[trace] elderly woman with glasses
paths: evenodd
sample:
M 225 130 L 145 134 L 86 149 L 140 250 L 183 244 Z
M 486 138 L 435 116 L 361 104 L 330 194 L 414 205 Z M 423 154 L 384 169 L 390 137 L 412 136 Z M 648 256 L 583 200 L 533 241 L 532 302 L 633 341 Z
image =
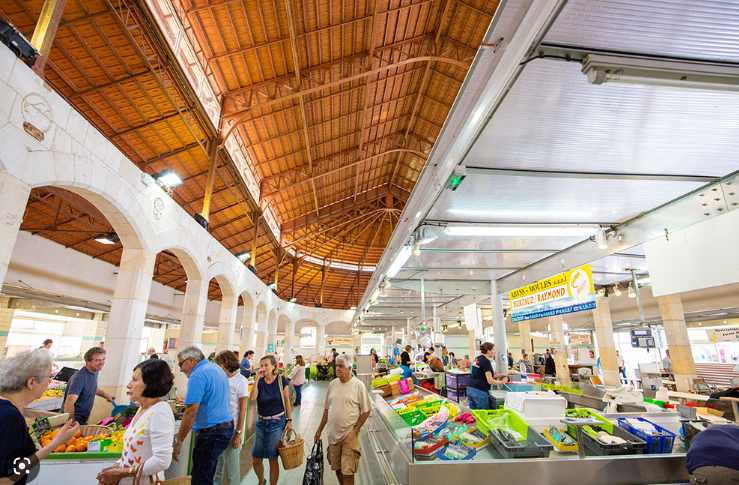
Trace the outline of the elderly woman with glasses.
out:
M 0 441 L 0 484 L 10 483 L 25 484 L 28 476 L 24 471 L 32 471 L 41 460 L 75 436 L 80 426 L 72 420 L 68 421 L 48 444 L 37 451 L 22 413 L 23 409 L 32 402 L 41 397 L 48 387 L 52 371 L 52 357 L 48 349 L 41 348 L 35 350 L 22 352 L 0 362 L 0 419 L 3 437 Z M 17 476 L 23 477 L 16 481 Z

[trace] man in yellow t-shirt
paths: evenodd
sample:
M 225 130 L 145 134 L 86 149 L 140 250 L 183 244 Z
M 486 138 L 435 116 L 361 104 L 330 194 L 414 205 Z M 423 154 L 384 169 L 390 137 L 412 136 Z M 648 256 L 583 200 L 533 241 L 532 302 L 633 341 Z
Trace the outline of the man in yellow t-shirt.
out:
M 329 444 L 327 456 L 331 469 L 335 471 L 340 485 L 353 485 L 361 454 L 361 448 L 359 444 L 359 431 L 369 416 L 371 408 L 371 401 L 365 385 L 359 379 L 352 377 L 353 358 L 344 353 L 336 358 L 335 362 L 337 378 L 330 383 L 327 394 L 322 419 L 314 438 L 314 442 L 319 442 L 324 428 L 328 423 L 328 440 Z

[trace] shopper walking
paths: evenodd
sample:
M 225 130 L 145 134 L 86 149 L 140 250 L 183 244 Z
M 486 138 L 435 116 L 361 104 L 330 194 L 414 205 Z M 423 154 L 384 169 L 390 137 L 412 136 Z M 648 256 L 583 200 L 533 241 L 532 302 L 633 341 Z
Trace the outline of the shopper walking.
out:
M 254 350 L 247 350 L 244 357 L 241 361 L 240 368 L 241 375 L 248 379 L 251 375 L 251 369 L 252 365 L 250 360 L 254 354 Z
M 79 370 L 71 377 L 65 390 L 61 408 L 61 413 L 69 413 L 81 425 L 86 425 L 93 407 L 96 394 L 111 403 L 114 396 L 98 388 L 98 374 L 103 368 L 105 364 L 106 350 L 100 347 L 92 347 L 86 351 L 84 356 L 85 366 Z
M 340 485 L 353 485 L 361 454 L 361 448 L 359 442 L 359 433 L 371 410 L 371 402 L 366 388 L 360 380 L 352 376 L 353 359 L 343 354 L 338 360 L 337 367 L 338 378 L 332 381 L 329 386 L 324 406 L 323 416 L 314 438 L 315 443 L 319 443 L 324 427 L 328 426 L 328 459 L 331 469 L 335 471 Z
M 263 459 L 269 460 L 270 471 L 270 485 L 276 485 L 279 478 L 278 446 L 286 431 L 292 428 L 291 407 L 289 403 L 289 391 L 287 379 L 283 376 L 279 376 L 276 361 L 274 355 L 265 355 L 260 361 L 260 368 L 256 375 L 256 379 L 250 395 L 250 400 L 257 402 L 258 416 L 252 454 L 254 471 L 257 475 L 259 485 L 266 484 Z
M 545 351 L 545 359 L 544 376 L 556 376 L 556 367 L 555 362 L 549 351 Z
M 509 380 L 505 376 L 500 380 L 495 379 L 494 371 L 490 360 L 495 358 L 494 344 L 486 342 L 481 345 L 480 349 L 481 355 L 478 355 L 471 367 L 471 377 L 467 389 L 467 398 L 469 408 L 475 410 L 491 409 L 490 396 L 488 392 L 491 385 L 502 385 Z
M 103 469 L 97 476 L 97 480 L 104 485 L 126 485 L 134 483 L 134 478 L 139 474 L 141 483 L 164 480 L 164 472 L 171 465 L 175 421 L 171 406 L 161 398 L 168 396 L 174 381 L 174 376 L 168 364 L 160 359 L 149 359 L 135 366 L 131 380 L 127 386 L 130 401 L 140 406 L 124 434 L 121 458 L 112 466 Z
M 156 350 L 152 347 L 151 347 L 147 350 L 147 354 L 150 360 L 151 359 L 159 359 L 159 357 L 156 353 Z
M 404 351 L 400 355 L 400 367 L 403 372 L 403 377 L 404 379 L 408 378 L 412 378 L 411 362 L 410 352 L 412 351 L 412 347 L 410 345 L 406 345 Z
M 379 361 L 377 353 L 375 349 L 373 347 L 370 352 L 371 360 L 371 364 L 373 368 L 376 367 Z
M 39 349 L 44 348 L 44 349 L 48 349 L 50 350 L 53 344 L 53 340 L 51 339 L 45 339 Z
M 690 484 L 721 485 L 739 482 L 739 427 L 731 425 L 723 425 L 707 429 L 697 434 L 692 440 L 686 458 L 686 467 L 690 475 Z
M 296 363 L 289 377 L 292 385 L 295 389 L 296 397 L 293 406 L 300 406 L 302 402 L 302 392 L 301 390 L 302 386 L 306 381 L 305 373 L 306 365 L 305 361 L 301 355 L 296 355 Z
M 674 376 L 672 364 L 669 349 L 665 350 L 666 355 L 662 361 L 665 372 L 669 375 L 670 379 L 670 380 L 674 380 Z
M 332 347 L 331 351 L 330 362 L 331 367 L 332 365 L 332 371 L 334 379 L 336 376 L 336 359 L 339 355 L 336 349 Z
M 617 351 L 617 362 L 619 370 L 619 372 L 624 380 L 625 379 L 627 378 L 626 373 L 625 361 L 623 357 L 621 356 L 619 351 Z
M 224 468 L 229 484 L 239 484 L 241 480 L 240 460 L 239 458 L 243 441 L 243 435 L 248 399 L 248 381 L 240 372 L 240 362 L 233 351 L 221 351 L 215 358 L 214 362 L 221 367 L 228 377 L 230 396 L 229 402 L 235 427 L 235 432 L 231 443 L 221 455 L 218 460 L 214 477 L 214 484 L 219 485 L 223 483 Z
M 173 459 L 178 462 L 183 441 L 191 430 L 195 431 L 195 439 L 192 456 L 191 485 L 212 485 L 217 463 L 221 454 L 233 440 L 234 426 L 230 403 L 230 390 L 227 376 L 219 366 L 207 361 L 198 347 L 188 346 L 179 352 L 177 357 L 180 370 L 188 376 L 188 387 L 184 403 L 186 407 L 173 447 Z
M 527 374 L 533 373 L 533 366 L 528 356 L 528 354 L 523 354 L 522 364 L 523 363 L 525 367 L 525 369 Z
M 2 423 L 2 439 L 0 439 L 0 483 L 26 484 L 27 478 L 18 464 L 22 463 L 26 470 L 33 471 L 40 461 L 73 438 L 79 429 L 79 425 L 71 419 L 65 423 L 52 440 L 37 451 L 22 413 L 23 409 L 29 404 L 42 396 L 49 385 L 52 371 L 52 356 L 48 349 L 44 348 L 22 352 L 0 361 L 0 423 Z M 14 481 L 8 481 L 7 477 Z

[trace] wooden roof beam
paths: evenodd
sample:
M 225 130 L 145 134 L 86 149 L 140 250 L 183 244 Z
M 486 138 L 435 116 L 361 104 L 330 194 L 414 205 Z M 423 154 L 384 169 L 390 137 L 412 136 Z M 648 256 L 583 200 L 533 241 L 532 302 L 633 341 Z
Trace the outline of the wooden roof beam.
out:
M 397 148 L 395 149 L 387 150 L 378 154 L 350 163 L 323 173 L 321 173 L 280 188 L 270 193 L 262 194 L 262 199 L 270 198 L 275 196 L 279 193 L 289 188 L 316 180 L 338 172 L 344 170 L 348 169 L 372 160 L 392 153 L 410 153 L 426 160 L 427 154 L 413 150 L 402 148 Z
M 394 195 L 400 199 L 407 200 L 411 193 L 397 186 L 392 186 L 386 183 L 385 185 L 374 188 L 357 195 L 353 201 L 348 198 L 329 205 L 320 209 L 318 215 L 305 214 L 289 220 L 284 221 L 282 225 L 282 232 L 290 232 L 312 223 L 317 222 L 328 217 L 333 217 L 382 198 L 388 195 Z
M 109 87 L 116 86 L 126 82 L 134 80 L 152 74 L 151 70 L 146 70 L 146 71 L 135 74 L 116 80 L 103 84 L 94 86 L 84 90 L 72 93 L 66 97 L 69 99 L 72 99 L 76 97 L 82 96 L 86 96 L 97 92 Z

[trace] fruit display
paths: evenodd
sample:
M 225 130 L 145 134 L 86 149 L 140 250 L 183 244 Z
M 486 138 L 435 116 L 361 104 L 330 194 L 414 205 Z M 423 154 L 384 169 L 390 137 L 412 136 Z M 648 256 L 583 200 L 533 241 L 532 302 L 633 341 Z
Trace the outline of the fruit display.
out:
M 49 387 L 44 393 L 41 397 L 33 402 L 37 402 L 46 399 L 60 398 L 64 396 L 65 386 L 58 385 L 60 386 Z
M 99 434 L 95 436 L 89 436 L 83 437 L 81 431 L 77 431 L 74 437 L 64 444 L 55 449 L 53 453 L 72 453 L 87 452 L 91 447 L 90 443 L 101 443 L 93 448 L 107 452 L 122 451 L 123 439 L 125 430 L 121 429 L 110 434 Z M 40 441 L 41 446 L 44 447 L 50 444 L 59 431 L 58 429 L 43 435 Z

